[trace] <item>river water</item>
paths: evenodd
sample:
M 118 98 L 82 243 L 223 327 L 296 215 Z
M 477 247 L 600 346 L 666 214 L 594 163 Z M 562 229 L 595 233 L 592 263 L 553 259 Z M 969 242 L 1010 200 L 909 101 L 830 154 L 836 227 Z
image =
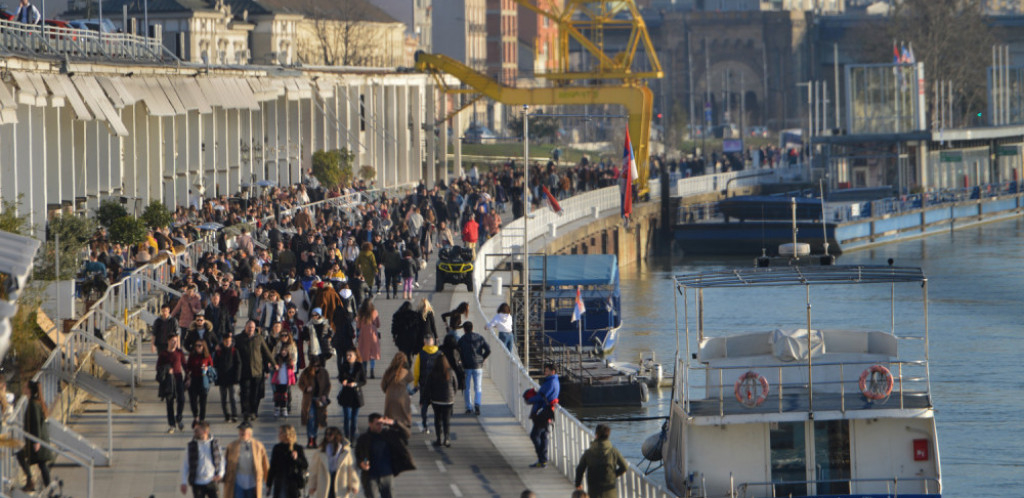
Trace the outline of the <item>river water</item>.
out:
M 890 257 L 900 266 L 921 266 L 929 280 L 930 355 L 932 395 L 936 412 L 944 497 L 1019 497 L 1024 491 L 1024 375 L 1020 374 L 1024 351 L 1024 220 L 1018 219 L 845 254 L 838 259 L 840 264 L 885 264 Z M 626 323 L 615 356 L 622 361 L 635 361 L 641 352 L 657 351 L 658 358 L 668 369 L 676 347 L 671 278 L 674 274 L 752 265 L 752 258 L 714 258 L 702 257 L 656 262 L 644 270 L 622 271 L 623 314 Z M 854 296 L 833 309 L 827 302 L 855 287 L 835 286 L 815 296 L 814 323 L 834 319 L 851 326 L 864 324 L 882 331 L 889 328 L 888 295 L 876 299 Z M 802 300 L 791 307 L 753 297 L 734 299 L 724 304 L 739 310 L 732 314 L 709 299 L 705 322 L 710 327 L 722 311 L 733 325 L 742 330 L 772 330 L 784 313 L 802 318 Z M 635 463 L 641 459 L 640 446 L 645 437 L 658 431 L 661 421 L 612 422 L 612 439 L 627 459 Z M 641 409 L 582 411 L 583 418 L 667 416 L 671 389 L 653 389 L 650 401 Z M 897 305 L 897 332 L 904 323 L 921 323 L 921 308 L 910 304 L 904 320 Z M 651 477 L 663 483 L 662 472 L 654 472 Z M 905 297 L 920 301 L 920 291 Z

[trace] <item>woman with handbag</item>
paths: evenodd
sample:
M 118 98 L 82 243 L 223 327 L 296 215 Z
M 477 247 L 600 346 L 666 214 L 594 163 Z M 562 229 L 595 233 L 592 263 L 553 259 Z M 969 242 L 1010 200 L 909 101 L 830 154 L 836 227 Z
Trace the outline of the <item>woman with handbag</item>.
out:
M 359 475 L 356 469 L 355 461 L 354 448 L 343 436 L 340 429 L 332 426 L 325 429 L 325 435 L 318 452 L 314 452 L 311 465 L 308 492 L 309 498 L 353 498 L 359 493 Z
M 50 442 L 46 420 L 48 413 L 41 385 L 35 381 L 27 381 L 24 390 L 24 395 L 28 397 L 28 404 L 23 415 L 23 429 L 28 435 L 33 436 L 35 440 L 26 437 L 25 446 L 16 454 L 18 462 L 26 476 L 26 484 L 21 490 L 32 493 L 35 489 L 31 471 L 32 464 L 38 466 L 43 482 L 44 490 L 50 483 L 50 463 L 53 458 L 51 451 L 37 440 L 47 444 Z
M 213 374 L 208 372 L 215 367 L 205 340 L 197 340 L 193 346 L 185 367 L 185 384 L 188 393 L 190 407 L 193 417 L 192 427 L 195 428 L 198 422 L 205 420 L 207 400 L 207 395 L 210 387 Z
M 290 394 L 290 387 L 296 383 L 295 370 L 298 355 L 296 347 L 289 332 L 281 331 L 273 351 L 274 362 L 278 365 L 278 370 L 274 372 L 272 380 L 274 395 L 275 416 L 282 417 L 287 417 L 289 412 L 291 403 Z
M 308 464 L 301 445 L 296 445 L 297 437 L 295 429 L 290 425 L 282 425 L 279 430 L 279 443 L 274 446 L 271 453 L 270 464 L 267 474 L 267 481 L 271 487 L 270 498 L 300 498 L 308 479 Z
M 355 439 L 358 413 L 364 402 L 362 388 L 366 383 L 366 377 L 363 364 L 356 349 L 352 348 L 345 351 L 343 362 L 339 364 L 339 380 L 342 386 L 338 396 L 338 401 L 343 413 L 343 435 L 351 441 Z
M 318 427 L 327 427 L 327 407 L 329 403 L 330 383 L 329 375 L 323 364 L 323 359 L 319 357 L 311 357 L 309 366 L 302 373 L 298 381 L 298 386 L 302 393 L 300 419 L 307 429 L 308 448 L 316 448 L 316 441 L 318 434 Z

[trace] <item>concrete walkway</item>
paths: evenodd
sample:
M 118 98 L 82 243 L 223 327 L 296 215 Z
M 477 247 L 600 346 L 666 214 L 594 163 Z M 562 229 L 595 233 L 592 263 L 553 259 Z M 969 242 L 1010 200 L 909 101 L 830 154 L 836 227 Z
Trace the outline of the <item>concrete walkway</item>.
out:
M 482 417 L 463 415 L 461 396 L 456 403 L 452 424 L 452 448 L 435 448 L 430 445 L 435 436 L 414 432 L 409 444 L 418 469 L 396 478 L 397 497 L 518 497 L 525 488 L 533 489 L 540 497 L 567 498 L 574 488 L 556 469 L 531 469 L 527 466 L 536 459 L 528 436 L 498 396 L 496 388 L 485 375 Z M 192 435 L 186 426 L 186 433 L 165 434 L 166 427 L 164 403 L 157 398 L 154 367 L 156 358 L 145 344 L 143 385 L 137 390 L 139 399 L 137 412 L 114 412 L 114 454 L 112 467 L 95 469 L 93 497 L 179 497 L 180 470 L 186 444 Z M 391 316 L 403 301 L 378 296 L 375 302 L 381 316 L 383 357 L 376 368 L 378 379 L 369 380 L 364 390 L 366 404 L 360 411 L 359 431 L 365 431 L 367 414 L 383 410 L 384 394 L 379 388 L 379 377 L 396 351 L 390 337 Z M 456 293 L 450 284 L 445 292 L 434 293 L 434 271 L 431 265 L 420 274 L 420 285 L 415 297 L 427 296 L 435 308 L 438 330 L 445 330 L 439 316 L 459 302 L 473 298 L 461 285 Z M 272 416 L 272 396 L 268 392 L 262 403 L 260 417 L 254 425 L 255 436 L 270 448 L 276 441 L 277 427 L 284 422 L 296 426 L 300 443 L 306 440 L 297 413 L 282 421 Z M 72 427 L 89 440 L 102 445 L 106 442 L 106 404 L 97 402 L 87 405 L 85 412 L 73 419 Z M 225 445 L 237 437 L 236 424 L 223 422 L 219 394 L 211 390 L 207 408 L 213 434 Z M 87 473 L 76 466 L 58 465 L 52 473 L 64 482 L 65 493 L 75 496 L 86 496 Z M 329 425 L 342 426 L 340 411 L 334 403 L 329 410 Z M 329 361 L 332 383 L 336 384 L 335 361 Z M 186 400 L 184 418 L 187 426 L 191 414 Z M 332 384 L 332 399 L 339 388 Z

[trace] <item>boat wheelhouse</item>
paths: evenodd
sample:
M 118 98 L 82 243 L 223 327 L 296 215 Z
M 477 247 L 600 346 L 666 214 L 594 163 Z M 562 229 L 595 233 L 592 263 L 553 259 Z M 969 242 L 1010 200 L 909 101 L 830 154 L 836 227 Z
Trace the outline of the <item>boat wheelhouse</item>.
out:
M 603 354 L 608 354 L 613 350 L 622 322 L 620 308 L 621 300 L 617 259 L 615 255 L 551 255 L 551 256 L 530 256 L 530 279 L 534 293 L 543 299 L 543 333 L 553 346 L 574 346 L 581 344 L 584 349 L 592 349 Z M 580 323 L 573 321 L 573 315 L 578 287 L 585 309 Z
M 673 398 L 664 449 L 666 486 L 683 497 L 773 497 L 778 496 L 939 497 L 941 492 L 940 468 L 928 365 L 927 279 L 920 269 L 888 266 L 784 266 L 713 271 L 675 277 L 678 314 L 684 325 L 677 357 Z M 705 313 L 711 308 L 733 330 L 757 323 L 757 331 L 721 330 L 705 326 Z M 886 302 L 888 308 L 864 315 L 863 308 Z M 725 305 L 707 307 L 705 297 L 725 298 Z M 833 312 L 812 315 L 812 303 Z M 859 327 L 880 322 L 889 330 Z M 920 286 L 920 301 L 916 293 L 911 287 Z M 908 315 L 896 308 L 916 310 Z M 812 302 L 819 293 L 827 297 Z

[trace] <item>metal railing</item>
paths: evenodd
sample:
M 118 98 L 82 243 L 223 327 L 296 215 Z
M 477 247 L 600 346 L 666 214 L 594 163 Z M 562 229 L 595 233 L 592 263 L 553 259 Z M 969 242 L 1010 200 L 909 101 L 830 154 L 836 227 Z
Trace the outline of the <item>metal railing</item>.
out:
M 93 493 L 94 473 L 94 465 L 91 459 L 70 448 L 60 448 L 53 444 L 44 441 L 24 431 L 21 427 L 12 425 L 5 428 L 6 434 L 13 440 L 24 439 L 26 444 L 38 444 L 60 456 L 85 469 L 87 473 L 86 497 L 92 497 Z M 17 451 L 12 448 L 4 446 L 0 448 L 0 494 L 16 486 L 14 478 L 18 473 Z M 48 493 L 42 496 L 49 496 Z
M 515 418 L 524 429 L 528 428 L 530 406 L 522 403 L 521 393 L 527 389 L 540 387 L 529 375 L 518 356 L 507 351 L 495 334 L 491 332 L 481 332 L 492 348 L 493 353 L 485 364 L 492 380 Z M 557 214 L 547 208 L 531 211 L 529 223 L 534 240 L 549 235 L 560 227 L 584 218 L 599 218 L 602 212 L 619 207 L 619 187 L 608 187 L 575 196 L 562 202 L 563 214 Z M 564 408 L 558 407 L 549 437 L 551 458 L 549 462 L 571 481 L 575 479 L 575 467 L 594 438 L 593 432 Z M 521 251 L 524 218 L 519 218 L 507 224 L 499 235 L 491 238 L 478 248 L 473 276 L 475 289 L 479 292 L 486 278 L 485 262 L 488 257 L 501 259 L 510 257 Z M 632 465 L 626 474 L 617 480 L 619 495 L 640 498 L 665 498 L 672 496 Z M 477 313 L 483 313 L 478 293 L 474 300 Z
M 766 183 L 795 182 L 803 181 L 806 177 L 806 168 L 800 165 L 770 169 L 765 168 L 713 174 L 677 179 L 670 193 L 674 197 L 682 197 L 723 191 L 729 188 L 748 187 Z
M 81 317 L 70 326 L 69 335 L 61 346 L 54 349 L 32 379 L 40 383 L 47 406 L 53 408 L 59 405 L 61 410 L 53 410 L 50 415 L 63 424 L 67 423 L 77 388 L 69 380 L 89 364 L 93 354 L 100 349 L 110 352 L 120 361 L 127 362 L 132 375 L 130 382 L 134 399 L 134 385 L 139 382 L 142 368 L 141 343 L 145 332 L 136 332 L 124 323 L 127 319 L 136 315 L 149 302 L 152 291 L 160 291 L 173 277 L 172 265 L 182 265 L 189 258 L 217 248 L 212 238 L 206 237 L 190 244 L 172 257 L 142 266 L 108 288 L 102 297 Z M 44 444 L 58 455 L 88 468 L 89 478 L 88 497 L 92 497 L 92 475 L 94 462 L 71 447 L 64 447 L 53 441 Z M 13 439 L 28 437 L 20 426 L 27 401 L 23 395 L 16 403 L 13 411 L 4 424 L 5 433 Z M 3 449 L 0 453 L 0 476 L 11 476 L 16 463 L 11 449 Z M 112 428 L 108 402 L 108 461 L 113 450 L 110 440 Z M 4 491 L 5 482 L 0 481 L 0 494 Z M 132 347 L 136 350 L 134 357 L 129 354 Z
M 19 22 L 2 20 L 0 24 L 0 50 L 10 53 L 17 53 L 35 56 L 53 56 L 77 59 L 99 59 L 177 63 L 181 61 L 165 47 L 160 40 L 161 36 L 149 37 L 124 33 L 104 33 L 87 29 L 78 29 L 62 27 L 24 24 Z
M 737 414 L 764 413 L 806 412 L 810 410 L 836 410 L 844 413 L 848 410 L 876 409 L 897 409 L 930 407 L 927 364 L 924 360 L 881 361 L 813 362 L 813 390 L 808 392 L 807 363 L 752 367 L 748 365 L 723 367 L 713 366 L 704 367 L 690 366 L 686 382 L 685 411 L 694 416 L 712 415 L 718 417 Z M 865 406 L 859 384 L 860 374 L 875 365 L 883 365 L 891 371 L 893 384 L 889 395 Z M 735 380 L 750 370 L 764 377 L 769 386 L 766 399 L 756 407 L 744 406 L 734 399 Z M 704 379 L 704 384 L 689 384 L 697 379 Z M 698 398 L 700 389 L 704 391 L 704 398 Z
M 1020 192 L 1019 182 L 1006 182 L 986 184 L 973 187 L 946 189 L 869 201 L 826 204 L 825 220 L 838 223 L 882 216 L 907 213 L 928 207 L 1006 195 L 1013 195 Z
M 785 486 L 816 486 L 821 484 L 830 485 L 847 485 L 847 491 L 833 494 L 869 494 L 876 497 L 880 490 L 857 489 L 856 484 L 885 486 L 884 491 L 886 496 L 899 497 L 901 493 L 915 495 L 919 493 L 930 494 L 940 492 L 941 486 L 938 478 L 928 477 L 892 477 L 890 478 L 860 478 L 796 481 L 749 482 L 741 483 L 736 487 L 739 497 L 744 498 L 751 496 L 759 497 L 764 496 L 789 496 L 789 493 L 779 492 L 777 488 Z M 901 490 L 901 483 L 911 483 L 915 489 L 908 489 L 906 484 Z M 765 490 L 756 493 L 752 492 L 752 488 Z

